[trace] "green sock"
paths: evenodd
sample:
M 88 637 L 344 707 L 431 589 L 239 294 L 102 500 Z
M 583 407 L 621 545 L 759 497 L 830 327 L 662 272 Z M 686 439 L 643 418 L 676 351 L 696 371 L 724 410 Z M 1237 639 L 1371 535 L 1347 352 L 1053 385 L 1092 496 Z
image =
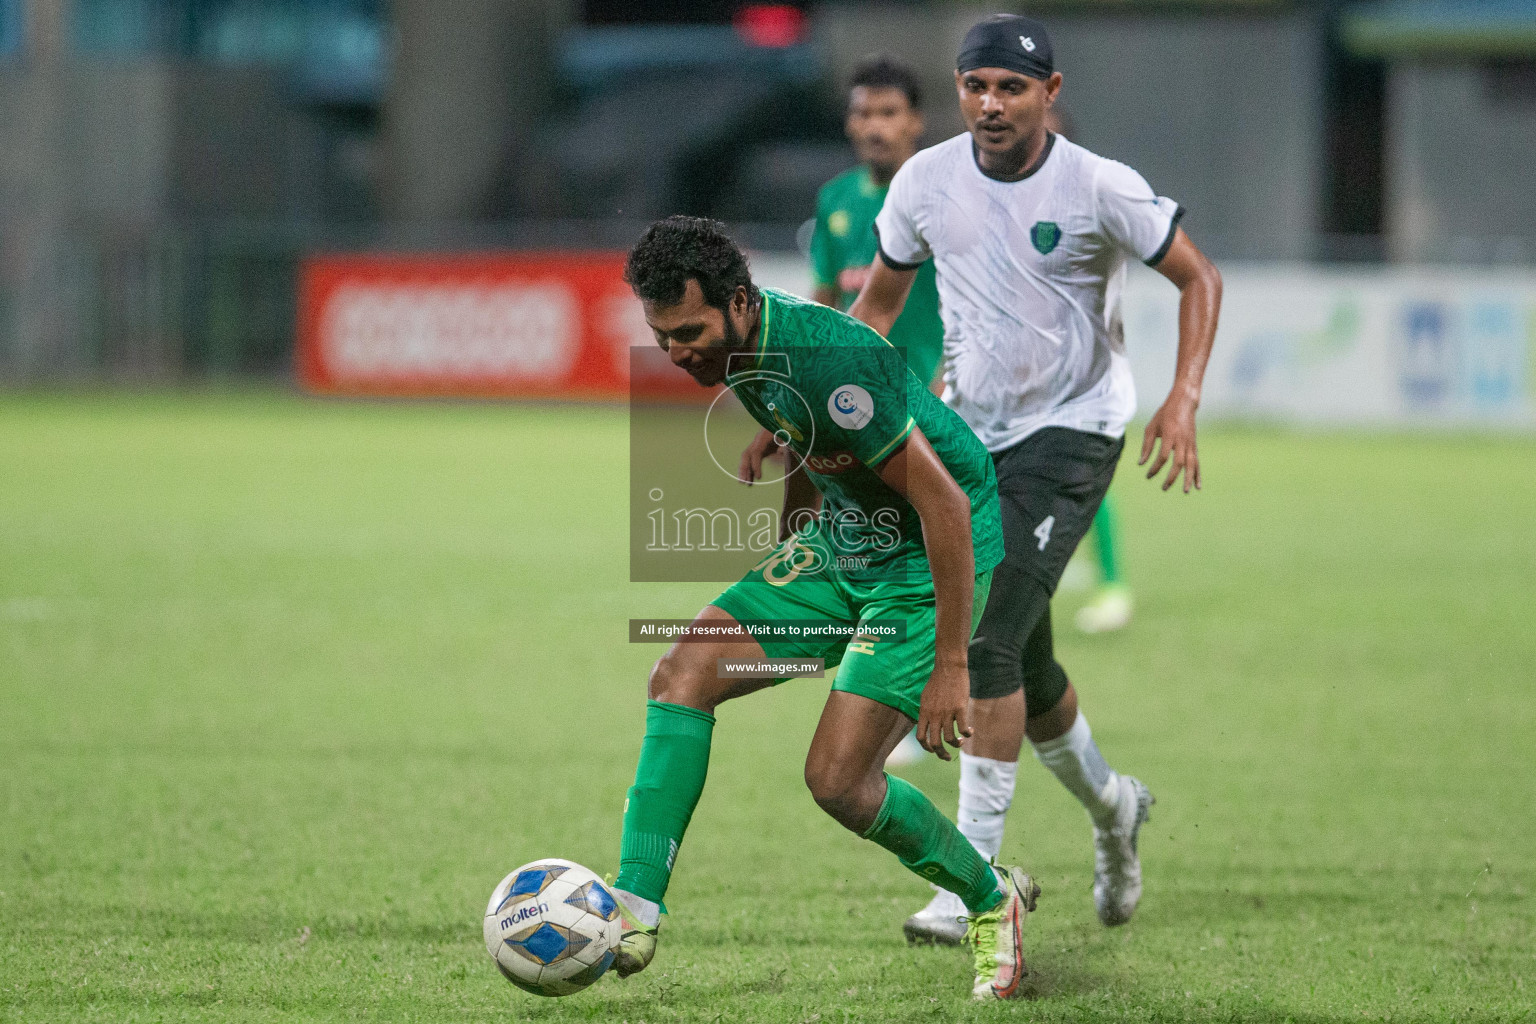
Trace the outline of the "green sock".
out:
M 624 812 L 619 871 L 614 886 L 661 905 L 669 882 L 679 845 L 702 792 L 707 773 L 714 716 L 702 710 L 652 700 L 647 702 L 646 729 L 633 786 L 629 789 Z
M 1103 579 L 1106 584 L 1112 585 L 1120 583 L 1120 569 L 1117 558 L 1116 545 L 1116 521 L 1110 497 L 1106 494 L 1096 514 L 1093 524 L 1094 533 Z
M 996 874 L 975 848 L 920 790 L 901 779 L 887 775 L 888 790 L 876 821 L 863 835 L 895 854 L 904 866 L 925 879 L 959 895 L 971 912 L 989 911 L 1004 899 Z

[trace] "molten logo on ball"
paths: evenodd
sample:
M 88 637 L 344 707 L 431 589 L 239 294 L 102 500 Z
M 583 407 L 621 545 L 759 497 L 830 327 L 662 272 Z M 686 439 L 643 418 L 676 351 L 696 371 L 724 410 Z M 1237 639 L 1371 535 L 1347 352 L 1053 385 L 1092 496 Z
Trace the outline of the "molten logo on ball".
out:
M 548 903 L 520 907 L 510 915 L 500 920 L 500 927 L 505 929 L 549 911 Z

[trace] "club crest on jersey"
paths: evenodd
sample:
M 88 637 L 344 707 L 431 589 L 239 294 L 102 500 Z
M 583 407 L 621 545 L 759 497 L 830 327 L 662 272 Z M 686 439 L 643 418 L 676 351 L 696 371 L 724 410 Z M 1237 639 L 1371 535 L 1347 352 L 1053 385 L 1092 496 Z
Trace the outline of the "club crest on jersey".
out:
M 864 428 L 871 420 L 874 414 L 874 401 L 869 391 L 853 383 L 836 388 L 828 400 L 828 411 L 835 424 L 846 429 L 859 430 Z
M 1055 222 L 1047 221 L 1039 221 L 1034 224 L 1030 231 L 1031 241 L 1035 249 L 1042 255 L 1047 255 L 1053 251 L 1059 243 L 1062 233 L 1059 227 Z

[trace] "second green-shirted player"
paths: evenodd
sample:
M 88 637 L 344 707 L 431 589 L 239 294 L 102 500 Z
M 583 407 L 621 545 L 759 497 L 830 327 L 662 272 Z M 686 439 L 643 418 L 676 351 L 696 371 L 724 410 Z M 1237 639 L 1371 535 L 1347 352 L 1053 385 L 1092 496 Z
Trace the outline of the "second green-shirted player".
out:
M 878 253 L 874 224 L 895 173 L 917 151 L 924 128 L 917 77 L 910 69 L 880 56 L 861 63 L 851 76 L 844 130 L 861 164 L 826 183 L 819 192 L 810 250 L 813 289 L 812 298 L 845 312 L 861 288 Z M 933 383 L 942 358 L 943 336 L 934 266 L 931 259 L 919 269 L 905 306 L 888 335 L 890 343 L 905 354 L 909 366 L 925 385 Z
M 878 248 L 873 223 L 884 201 L 889 185 L 876 183 L 868 165 L 858 166 L 830 180 L 819 191 L 809 257 L 818 300 L 833 299 L 828 304 L 845 311 L 856 297 Z M 933 381 L 942 358 L 943 335 L 934 265 L 930 259 L 919 269 L 907 301 L 888 336 L 889 342 L 906 355 L 908 366 L 926 385 Z

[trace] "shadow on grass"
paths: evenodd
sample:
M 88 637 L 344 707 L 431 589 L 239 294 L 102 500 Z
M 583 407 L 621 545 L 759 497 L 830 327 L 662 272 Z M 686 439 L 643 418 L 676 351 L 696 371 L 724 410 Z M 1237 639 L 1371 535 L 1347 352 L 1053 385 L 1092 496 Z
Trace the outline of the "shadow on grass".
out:
M 1081 959 L 1069 959 L 1059 954 L 1055 956 L 1036 954 L 1028 957 L 1029 973 L 1022 981 L 1023 999 L 1031 1001 L 1083 997 L 1113 985 L 1114 979 L 1106 973 L 1088 969 Z

